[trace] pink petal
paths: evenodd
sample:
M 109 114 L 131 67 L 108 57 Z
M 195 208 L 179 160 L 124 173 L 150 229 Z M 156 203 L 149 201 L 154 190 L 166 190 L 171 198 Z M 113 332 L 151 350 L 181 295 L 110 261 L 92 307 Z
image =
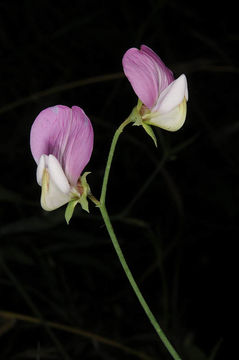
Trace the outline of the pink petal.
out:
M 168 68 L 166 66 L 161 59 L 152 49 L 145 45 L 141 45 L 141 51 L 142 51 L 153 59 L 157 65 L 159 70 L 159 78 L 160 76 L 159 85 L 159 92 L 162 92 L 174 79 L 173 72 Z
M 141 101 L 149 108 L 153 106 L 157 99 L 159 94 L 158 77 L 158 73 L 154 63 L 148 56 L 144 54 L 139 50 L 135 48 L 130 48 L 125 54 L 122 61 L 123 65 L 124 72 L 126 76 L 130 82 L 136 94 Z
M 160 92 L 164 90 L 173 80 L 173 76 L 171 71 L 167 68 L 158 56 L 151 49 L 144 45 L 142 45 L 140 50 L 133 48 L 129 49 L 125 54 L 122 61 L 123 65 L 124 72 L 131 84 L 135 92 L 141 101 L 149 108 L 153 107 L 158 99 Z
M 59 161 L 68 180 L 71 185 L 76 185 L 77 181 L 80 176 L 82 171 L 90 159 L 93 147 L 93 131 L 91 123 L 89 119 L 80 107 L 74 106 L 71 108 L 61 105 L 57 105 L 43 110 L 36 118 L 32 126 L 30 138 L 30 143 L 32 154 L 37 164 L 42 154 L 49 155 L 54 155 Z

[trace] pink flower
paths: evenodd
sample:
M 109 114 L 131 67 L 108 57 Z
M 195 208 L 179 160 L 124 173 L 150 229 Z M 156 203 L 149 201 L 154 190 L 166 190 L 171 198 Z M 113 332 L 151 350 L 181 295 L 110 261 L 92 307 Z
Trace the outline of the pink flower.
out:
M 187 80 L 185 75 L 183 74 L 174 80 L 173 74 L 165 65 L 155 52 L 143 44 L 140 49 L 132 48 L 127 51 L 122 59 L 124 72 L 131 84 L 142 105 L 139 109 L 142 121 L 142 125 L 146 124 L 150 125 L 154 125 L 170 131 L 177 131 L 183 124 L 186 117 L 186 102 L 188 98 Z
M 89 119 L 80 107 L 74 106 L 71 108 L 62 105 L 59 105 L 45 109 L 39 113 L 33 124 L 31 129 L 30 140 L 31 152 L 37 164 L 37 182 L 42 187 L 41 200 L 41 205 L 44 210 L 51 211 L 65 204 L 74 199 L 80 198 L 82 194 L 82 188 L 80 178 L 82 172 L 90 159 L 93 147 L 93 129 Z

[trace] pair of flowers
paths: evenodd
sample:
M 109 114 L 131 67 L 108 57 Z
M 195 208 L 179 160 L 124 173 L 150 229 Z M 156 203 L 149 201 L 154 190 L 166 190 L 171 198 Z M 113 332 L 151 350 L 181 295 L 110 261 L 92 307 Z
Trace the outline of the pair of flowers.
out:
M 81 108 L 77 106 L 69 107 L 60 105 L 44 109 L 36 118 L 31 128 L 30 143 L 32 154 L 37 164 L 37 182 L 42 187 L 41 198 L 41 205 L 44 210 L 51 211 L 73 200 L 80 202 L 83 208 L 87 210 L 86 198 L 90 191 L 86 181 L 86 173 L 81 176 L 83 170 L 89 161 L 93 148 L 93 130 L 90 120 Z M 148 134 L 155 140 L 151 125 L 157 126 L 170 131 L 176 131 L 183 125 L 186 115 L 186 102 L 188 98 L 187 81 L 185 75 L 181 75 L 175 81 L 172 73 L 153 50 L 143 44 L 140 49 L 132 48 L 127 51 L 123 58 L 123 66 L 124 72 L 139 99 L 138 104 L 132 116 L 132 121 L 137 125 L 142 125 Z

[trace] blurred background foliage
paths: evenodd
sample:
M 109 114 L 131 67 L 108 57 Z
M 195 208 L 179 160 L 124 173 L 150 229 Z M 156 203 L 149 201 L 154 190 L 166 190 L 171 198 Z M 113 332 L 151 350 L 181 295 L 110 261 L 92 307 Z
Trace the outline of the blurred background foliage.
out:
M 208 3 L 198 2 L 155 0 L 140 3 L 123 0 L 116 3 L 104 1 L 4 1 L 0 2 L 0 54 L 1 58 L 0 137 L 1 166 L 0 199 L 0 360 L 25 359 L 170 359 L 140 307 L 121 268 L 97 209 L 92 204 L 89 215 L 77 208 L 69 226 L 64 221 L 64 207 L 49 214 L 42 210 L 39 203 L 40 189 L 35 180 L 36 166 L 29 150 L 29 134 L 32 123 L 42 109 L 57 104 L 82 106 L 93 123 L 95 134 L 94 152 L 86 170 L 93 172 L 88 178 L 94 196 L 99 197 L 106 158 L 113 134 L 119 124 L 127 117 L 137 100 L 129 83 L 122 73 L 121 58 L 128 48 L 145 44 L 153 48 L 177 76 L 183 73 L 187 74 L 190 95 L 187 120 L 183 128 L 177 133 L 168 133 L 156 128 L 159 145 L 157 150 L 141 128 L 129 126 L 122 135 L 117 147 L 108 189 L 107 204 L 119 240 L 130 267 L 145 297 L 166 333 L 184 360 L 227 359 L 225 320 L 229 317 L 235 272 L 233 256 L 235 242 L 238 238 L 239 153 L 238 148 L 238 68 L 237 55 L 238 31 L 233 9 L 229 3 L 208 8 Z

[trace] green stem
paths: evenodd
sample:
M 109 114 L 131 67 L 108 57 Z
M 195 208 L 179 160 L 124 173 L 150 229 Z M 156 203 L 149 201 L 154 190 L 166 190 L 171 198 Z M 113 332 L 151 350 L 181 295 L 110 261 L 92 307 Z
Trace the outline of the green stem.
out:
M 131 285 L 140 303 L 149 319 L 160 338 L 163 343 L 169 352 L 175 360 L 181 360 L 181 359 L 169 341 L 159 325 L 156 319 L 151 311 L 135 281 L 133 276 L 127 264 L 115 234 L 111 223 L 109 217 L 106 207 L 101 205 L 100 210 L 105 223 L 107 229 L 113 244 L 122 266 Z
M 104 175 L 101 193 L 100 199 L 100 203 L 103 204 L 105 204 L 105 202 L 107 187 L 109 175 L 110 170 L 114 153 L 115 149 L 118 139 L 124 128 L 127 125 L 132 121 L 130 115 L 119 127 L 116 131 L 112 140 L 112 141 L 108 157 Z
M 122 123 L 116 131 L 113 138 L 107 161 L 104 177 L 103 181 L 99 208 L 101 212 L 104 221 L 110 237 L 121 264 L 132 287 L 138 299 L 146 314 L 157 333 L 163 343 L 173 358 L 175 360 L 181 360 L 180 356 L 179 356 L 174 348 L 169 341 L 159 325 L 156 319 L 151 311 L 142 294 L 128 266 L 119 244 L 110 220 L 105 204 L 106 194 L 109 175 L 113 157 L 115 149 L 119 136 L 123 130 L 126 125 L 130 123 L 133 119 L 132 120 L 133 111 L 130 116 Z

